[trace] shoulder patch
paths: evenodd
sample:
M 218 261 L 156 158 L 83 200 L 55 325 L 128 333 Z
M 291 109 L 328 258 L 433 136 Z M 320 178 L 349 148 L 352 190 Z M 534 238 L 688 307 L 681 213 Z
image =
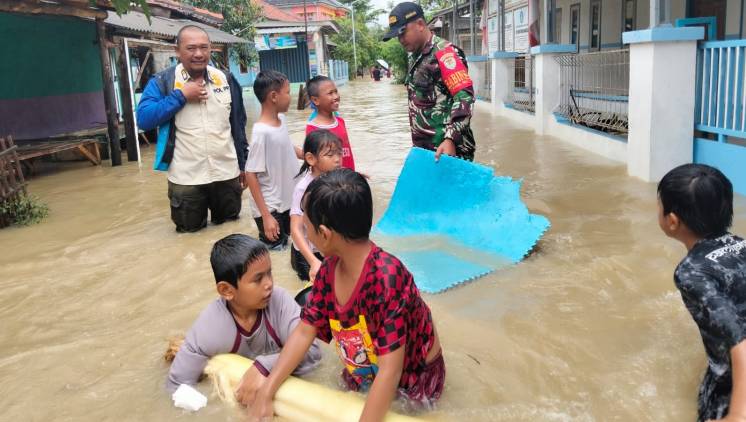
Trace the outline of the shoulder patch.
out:
M 440 68 L 443 81 L 451 94 L 454 95 L 458 92 L 473 85 L 467 70 L 464 64 L 452 45 L 448 45 L 447 47 L 435 53 Z

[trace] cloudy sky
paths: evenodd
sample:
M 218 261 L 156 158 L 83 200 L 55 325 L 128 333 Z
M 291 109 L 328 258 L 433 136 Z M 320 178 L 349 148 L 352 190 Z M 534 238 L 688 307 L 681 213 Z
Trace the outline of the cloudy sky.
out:
M 371 0 L 371 3 L 374 7 L 379 8 L 386 10 L 386 13 L 380 14 L 378 17 L 377 22 L 384 27 L 388 26 L 388 15 L 389 9 L 388 4 L 391 0 Z M 400 2 L 400 0 L 396 0 L 392 3 L 396 4 Z

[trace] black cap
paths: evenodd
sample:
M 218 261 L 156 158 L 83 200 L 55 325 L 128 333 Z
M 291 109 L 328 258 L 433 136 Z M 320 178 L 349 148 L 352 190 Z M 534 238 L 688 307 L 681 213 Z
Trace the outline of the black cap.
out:
M 403 30 L 404 26 L 408 23 L 420 18 L 424 18 L 424 13 L 422 8 L 418 4 L 411 2 L 403 2 L 396 5 L 389 15 L 389 31 L 383 36 L 383 42 L 393 38 L 397 38 Z

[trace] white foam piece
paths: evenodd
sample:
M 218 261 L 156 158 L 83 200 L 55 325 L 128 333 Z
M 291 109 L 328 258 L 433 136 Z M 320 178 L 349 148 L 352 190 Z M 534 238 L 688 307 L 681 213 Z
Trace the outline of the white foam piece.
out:
M 181 384 L 173 394 L 172 399 L 174 402 L 174 406 L 180 408 L 191 411 L 197 411 L 207 405 L 207 397 L 189 385 L 185 384 Z

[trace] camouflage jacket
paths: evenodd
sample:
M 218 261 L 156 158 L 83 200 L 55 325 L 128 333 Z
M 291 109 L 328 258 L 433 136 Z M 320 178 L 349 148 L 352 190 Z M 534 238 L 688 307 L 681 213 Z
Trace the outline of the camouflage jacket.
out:
M 474 89 L 468 74 L 466 59 L 462 50 L 449 42 L 433 35 L 431 41 L 425 44 L 420 53 L 411 54 L 409 60 L 409 70 L 405 81 L 408 93 L 409 115 L 413 145 L 434 151 L 444 139 L 451 139 L 456 146 L 457 156 L 470 160 L 474 159 L 475 143 L 470 126 L 470 121 L 474 99 Z

